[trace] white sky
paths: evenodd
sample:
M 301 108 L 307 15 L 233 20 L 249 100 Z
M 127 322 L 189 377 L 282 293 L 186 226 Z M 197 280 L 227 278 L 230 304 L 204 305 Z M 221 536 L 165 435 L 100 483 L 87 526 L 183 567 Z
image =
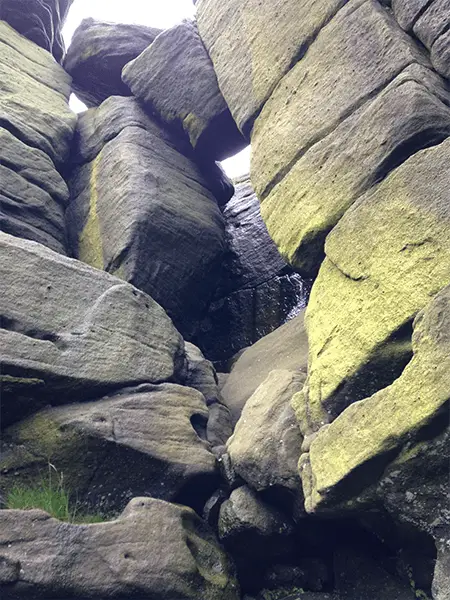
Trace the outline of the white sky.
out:
M 75 30 L 83 19 L 89 17 L 104 21 L 141 24 L 165 29 L 174 26 L 185 18 L 193 17 L 196 8 L 191 0 L 75 0 L 70 10 L 63 32 L 66 46 L 68 46 Z M 223 162 L 222 165 L 230 177 L 235 177 L 249 172 L 250 150 L 248 148 L 237 155 Z M 76 112 L 80 112 L 85 109 L 84 105 L 72 96 L 71 105 Z

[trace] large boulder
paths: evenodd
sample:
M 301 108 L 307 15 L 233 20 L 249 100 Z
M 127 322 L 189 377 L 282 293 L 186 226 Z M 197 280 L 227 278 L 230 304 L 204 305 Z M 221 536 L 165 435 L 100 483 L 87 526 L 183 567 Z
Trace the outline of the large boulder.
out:
M 183 334 L 188 338 L 192 335 L 215 286 L 217 271 L 225 246 L 224 225 L 218 206 L 193 160 L 181 152 L 177 140 L 144 114 L 133 98 L 111 97 L 97 109 L 91 109 L 80 116 L 77 132 L 78 145 L 74 157 L 75 169 L 70 183 L 72 199 L 67 216 L 72 251 L 78 259 L 126 280 L 150 295 L 163 306 Z
M 89 107 L 97 106 L 110 96 L 120 95 L 129 96 L 131 92 L 127 85 L 123 83 L 121 76 L 123 67 L 142 53 L 162 30 L 141 25 L 135 25 L 103 22 L 88 18 L 83 20 L 74 33 L 64 61 L 64 67 L 73 79 L 72 87 L 77 96 Z
M 281 325 L 300 311 L 306 304 L 309 291 L 309 282 L 302 279 L 284 260 L 269 235 L 260 213 L 260 204 L 246 175 L 236 182 L 234 197 L 224 206 L 223 215 L 225 221 L 226 251 L 220 269 L 220 275 L 217 287 L 206 317 L 202 321 L 196 341 L 212 361 L 225 361 L 242 349 L 249 346 Z
M 54 55 L 57 61 L 61 61 L 64 54 L 64 46 L 61 31 L 69 9 L 74 0 L 2 0 L 0 7 L 0 19 L 8 23 L 22 35 Z
M 206 440 L 208 409 L 202 395 L 194 389 L 173 384 L 143 384 L 135 388 L 126 388 L 104 398 L 45 409 L 4 431 L 0 467 L 2 474 L 0 488 L 2 496 L 7 498 L 8 490 L 19 483 L 25 486 L 40 482 L 49 462 L 63 476 L 65 488 L 76 493 L 77 502 L 103 512 L 122 510 L 132 497 L 146 495 L 199 508 L 210 495 L 216 483 L 215 459 Z
M 421 437 L 425 440 L 448 423 L 448 403 L 450 399 L 450 287 L 446 287 L 429 304 L 415 319 L 412 344 L 413 357 L 399 378 L 390 385 L 371 396 L 350 405 L 332 423 L 321 428 L 310 444 L 309 453 L 301 456 L 300 467 L 307 510 L 312 511 L 352 500 L 361 489 L 377 483 L 387 465 L 408 445 L 413 446 L 398 462 L 398 469 L 408 469 L 408 463 L 417 461 L 417 455 L 421 446 L 416 446 Z M 446 501 L 439 488 L 435 498 L 430 486 L 431 502 L 435 510 Z M 432 473 L 432 451 L 422 454 L 425 479 L 428 467 Z M 417 497 L 415 508 L 426 520 L 433 514 L 429 507 L 425 509 Z M 393 467 L 391 476 L 384 485 L 388 488 L 399 479 Z M 441 452 L 433 453 L 438 457 L 446 457 Z M 410 492 L 407 487 L 400 486 L 400 490 Z M 437 522 L 433 519 L 435 528 L 439 529 Z M 409 469 L 415 476 L 418 471 Z M 420 481 L 414 482 L 419 487 Z
M 2 390 L 3 426 L 38 408 L 41 403 L 59 404 L 77 400 L 98 397 L 101 393 L 128 385 L 151 382 L 178 381 L 184 376 L 184 357 L 183 340 L 162 308 L 147 295 L 117 278 L 54 252 L 39 244 L 0 233 L 2 296 L 2 314 L 0 334 L 2 339 Z
M 0 22 L 0 122 L 1 147 L 0 154 L 0 204 L 1 210 L 0 225 L 2 230 L 13 235 L 37 241 L 64 255 L 67 250 L 64 213 L 68 202 L 68 192 L 67 187 L 56 167 L 61 167 L 68 158 L 76 118 L 69 108 L 70 78 L 48 53 L 20 35 L 4 22 Z
M 299 371 L 306 375 L 308 355 L 308 343 L 306 331 L 304 325 L 304 315 L 303 310 L 299 315 L 260 340 L 242 353 L 233 365 L 230 375 L 226 379 L 221 391 L 224 402 L 230 409 L 235 423 L 237 422 L 247 401 L 267 378 L 271 371 L 279 369 L 294 372 Z
M 197 7 L 197 17 L 200 34 L 213 62 L 220 88 L 235 120 L 242 132 L 247 136 L 251 131 L 254 120 L 269 96 L 285 74 L 303 55 L 322 27 L 346 4 L 345 0 L 307 0 L 300 3 L 296 0 L 274 0 L 262 2 L 258 0 L 202 0 Z
M 304 386 L 305 373 L 283 370 L 273 370 L 246 403 L 232 435 L 227 444 L 227 449 L 235 472 L 245 480 L 256 492 L 274 488 L 285 488 L 301 496 L 301 486 L 297 468 L 302 440 L 299 428 L 290 404 L 292 396 Z
M 309 366 L 305 405 L 301 399 L 298 406 L 304 406 L 308 415 L 303 421 L 305 429 L 313 431 L 337 416 L 349 403 L 365 398 L 394 381 L 411 357 L 411 323 L 416 315 L 438 291 L 450 283 L 450 245 L 448 235 L 450 220 L 449 198 L 450 178 L 448 163 L 450 156 L 450 139 L 434 147 L 418 152 L 394 171 L 381 183 L 352 206 L 327 238 L 326 251 L 327 257 L 314 284 L 306 317 L 309 345 Z
M 304 57 L 290 70 L 270 97 L 256 121 L 252 136 L 252 181 L 262 204 L 261 212 L 270 233 L 284 257 L 302 273 L 315 275 L 323 259 L 323 247 L 326 236 L 350 206 L 361 196 L 416 151 L 445 139 L 450 131 L 449 93 L 442 79 L 431 70 L 429 61 L 416 42 L 402 31 L 391 15 L 377 1 L 365 2 L 355 0 L 348 3 L 320 33 Z
M 73 597 L 126 599 L 148 597 L 160 600 L 175 598 L 190 600 L 238 600 L 239 594 L 231 563 L 206 525 L 188 508 L 149 498 L 133 499 L 119 518 L 113 521 L 86 526 L 63 523 L 38 510 L 23 511 L 15 510 L 0 510 L 0 530 L 1 560 L 0 583 L 4 600 L 16 598 L 30 598 L 47 599 L 51 596 L 65 600 Z
M 241 135 L 220 92 L 213 66 L 200 38 L 195 23 L 187 21 L 163 32 L 138 58 L 125 67 L 122 80 L 129 86 L 136 98 L 168 124 L 182 128 L 187 135 L 193 147 L 200 156 L 206 156 L 215 160 L 222 160 L 239 152 L 247 143 Z
M 298 158 L 281 180 L 262 201 L 261 212 L 270 233 L 285 259 L 306 275 L 316 273 L 323 259 L 325 238 L 350 206 L 412 154 L 423 147 L 437 143 L 450 134 L 449 93 L 441 78 L 424 66 L 413 64 L 404 70 L 377 95 L 357 109 Z M 294 145 L 298 138 L 292 131 Z

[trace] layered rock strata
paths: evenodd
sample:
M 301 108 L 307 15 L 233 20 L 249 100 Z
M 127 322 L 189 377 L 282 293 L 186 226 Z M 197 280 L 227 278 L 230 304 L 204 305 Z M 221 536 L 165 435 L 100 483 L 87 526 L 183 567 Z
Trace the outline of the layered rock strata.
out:
M 64 213 L 69 199 L 69 192 L 60 172 L 68 158 L 76 119 L 68 105 L 70 90 L 70 78 L 48 53 L 20 35 L 5 22 L 0 21 L 0 136 L 1 140 L 0 161 L 0 203 L 1 209 L 0 226 L 2 230 L 13 235 L 36 241 L 62 254 L 67 252 L 66 230 Z

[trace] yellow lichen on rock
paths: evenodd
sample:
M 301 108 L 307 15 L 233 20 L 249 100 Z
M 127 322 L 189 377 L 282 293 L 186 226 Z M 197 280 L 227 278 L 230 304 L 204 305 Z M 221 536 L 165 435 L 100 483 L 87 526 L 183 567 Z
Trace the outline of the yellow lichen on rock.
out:
M 311 445 L 308 458 L 305 454 L 301 461 L 301 473 L 308 495 L 307 508 L 312 512 L 327 501 L 327 496 L 335 494 L 337 486 L 341 487 L 340 494 L 345 498 L 342 488 L 352 475 L 377 457 L 383 459 L 390 452 L 399 449 L 429 423 L 443 409 L 450 399 L 450 287 L 446 287 L 417 317 L 414 324 L 413 345 L 414 356 L 400 377 L 390 386 L 363 400 L 350 405 L 334 422 L 320 430 Z M 378 475 L 374 469 L 374 484 Z
M 88 217 L 84 227 L 79 238 L 78 255 L 78 259 L 100 270 L 104 269 L 103 247 L 100 222 L 98 215 L 97 206 L 98 197 L 97 184 L 98 168 L 101 158 L 101 151 L 91 164 L 90 189 L 90 203 Z

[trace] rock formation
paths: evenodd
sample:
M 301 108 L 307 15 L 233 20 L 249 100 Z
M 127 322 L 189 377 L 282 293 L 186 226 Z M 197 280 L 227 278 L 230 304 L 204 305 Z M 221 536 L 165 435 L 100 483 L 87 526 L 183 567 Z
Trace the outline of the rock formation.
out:
M 198 0 L 195 18 L 167 30 L 83 20 L 65 57 L 61 31 L 71 0 L 0 0 L 0 241 L 1 305 L 0 582 L 2 599 L 240 600 L 449 600 L 450 580 L 450 211 L 450 3 L 445 0 Z M 231 182 L 218 164 L 250 143 L 252 149 L 251 174 Z M 91 108 L 76 117 L 67 104 L 72 90 Z

